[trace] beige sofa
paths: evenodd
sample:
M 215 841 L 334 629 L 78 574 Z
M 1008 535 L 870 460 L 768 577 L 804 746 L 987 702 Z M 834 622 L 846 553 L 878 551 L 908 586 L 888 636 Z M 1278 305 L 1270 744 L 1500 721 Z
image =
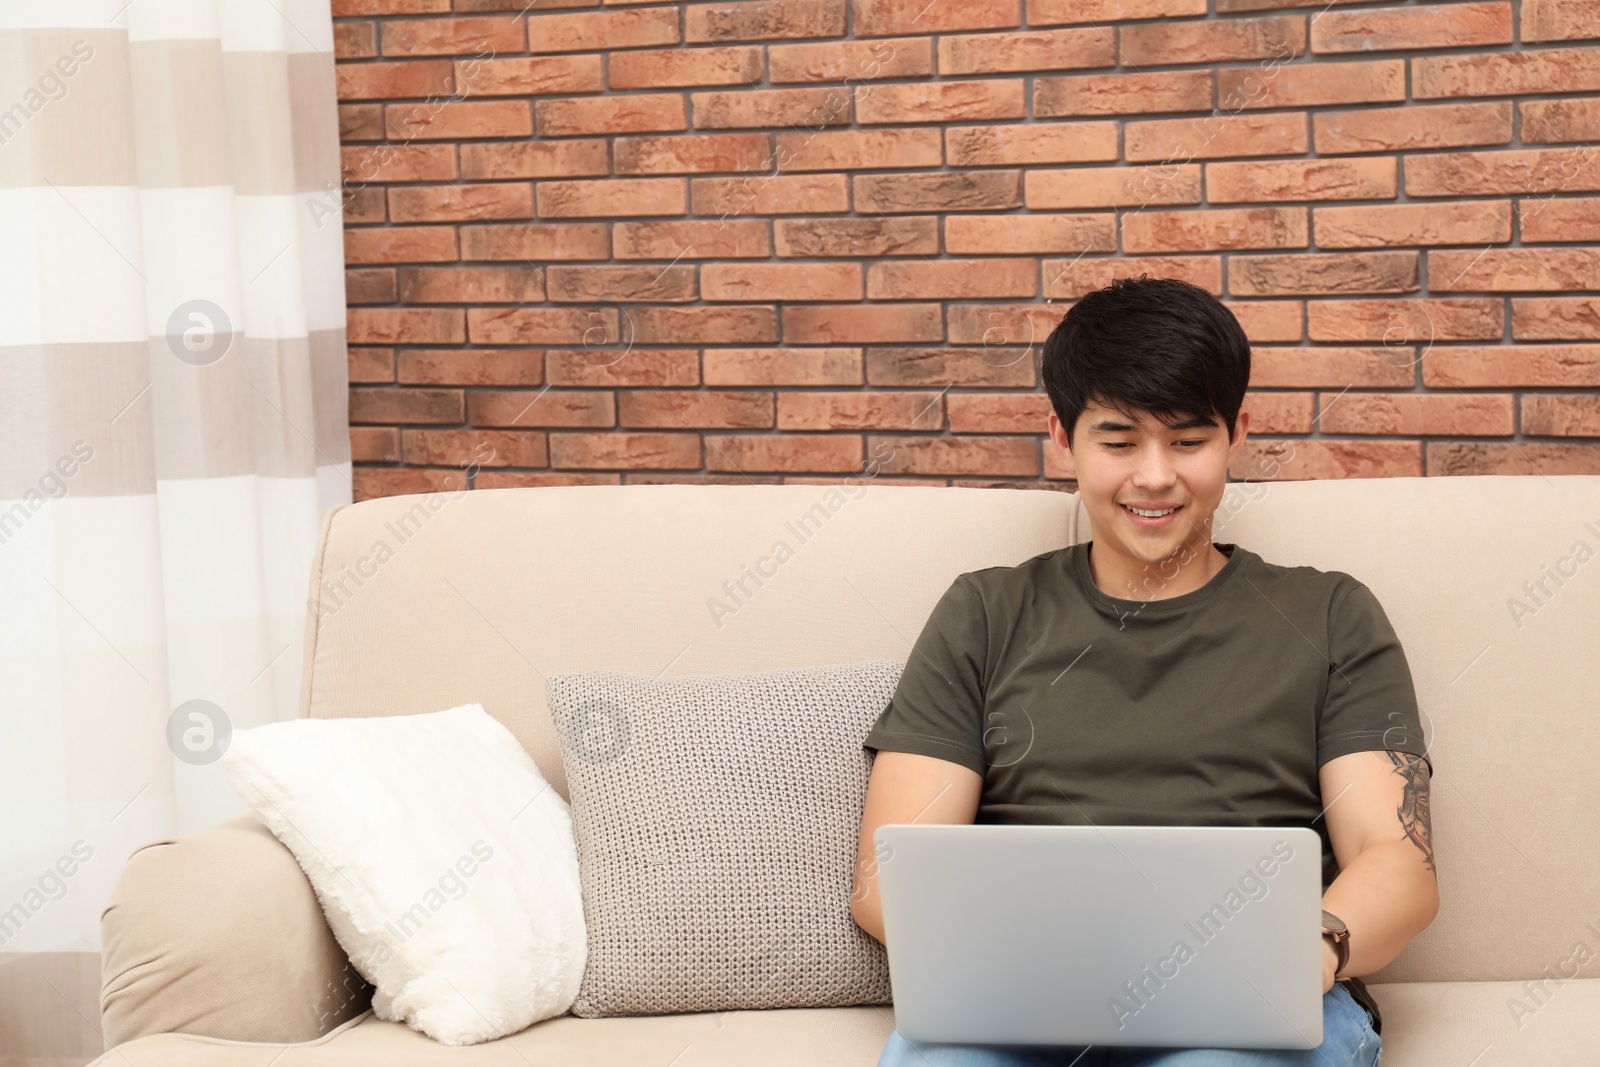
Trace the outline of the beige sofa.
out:
M 479 701 L 512 729 L 564 796 L 566 784 L 541 689 L 547 674 L 585 669 L 706 674 L 905 656 L 937 597 L 960 571 L 1015 562 L 1093 536 L 1075 494 L 895 486 L 864 479 L 845 485 L 553 487 L 375 499 L 330 512 L 316 558 L 320 611 L 307 614 L 303 716 L 399 716 Z M 1219 512 L 1214 539 L 1245 544 L 1271 561 L 1347 571 L 1373 587 L 1407 648 L 1437 763 L 1432 815 L 1442 902 L 1437 920 L 1394 962 L 1368 979 L 1384 1013 L 1384 1067 L 1555 1067 L 1600 1064 L 1600 724 L 1600 560 L 1600 475 L 1233 483 Z M 322 1067 L 366 1065 L 873 1065 L 893 1024 L 891 1008 L 801 1009 L 602 1019 L 552 1018 L 497 1042 L 455 1049 L 370 1014 L 367 987 L 348 967 L 293 856 L 247 813 L 210 830 L 154 842 L 133 854 L 104 913 L 103 1012 L 107 1067 Z

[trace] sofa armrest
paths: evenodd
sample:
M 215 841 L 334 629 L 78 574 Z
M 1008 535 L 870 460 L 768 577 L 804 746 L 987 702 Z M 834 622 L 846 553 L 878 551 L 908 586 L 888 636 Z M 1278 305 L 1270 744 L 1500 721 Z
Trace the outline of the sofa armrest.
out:
M 102 1027 L 107 1049 L 145 1035 L 176 1032 L 243 1041 L 296 1042 L 314 1039 L 369 1008 L 373 989 L 355 970 L 330 930 L 317 897 L 292 853 L 249 811 L 207 830 L 154 841 L 132 852 L 102 912 Z

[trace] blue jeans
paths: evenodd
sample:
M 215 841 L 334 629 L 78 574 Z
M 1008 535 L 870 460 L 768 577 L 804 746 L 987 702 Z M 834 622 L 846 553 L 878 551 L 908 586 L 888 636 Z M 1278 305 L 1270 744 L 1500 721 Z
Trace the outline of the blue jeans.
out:
M 1113 1046 L 1021 1046 L 915 1043 L 903 1037 L 897 1029 L 890 1035 L 877 1067 L 1378 1067 L 1382 1041 L 1372 1028 L 1369 1016 L 1341 983 L 1336 983 L 1323 997 L 1324 1035 L 1322 1044 L 1313 1049 L 1201 1049 Z

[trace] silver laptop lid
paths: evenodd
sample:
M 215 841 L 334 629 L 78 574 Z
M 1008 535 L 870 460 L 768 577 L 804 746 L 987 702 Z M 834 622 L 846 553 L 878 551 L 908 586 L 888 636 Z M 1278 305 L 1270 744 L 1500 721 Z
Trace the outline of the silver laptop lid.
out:
M 1303 827 L 1221 827 L 892 824 L 879 827 L 874 836 L 897 1030 L 916 1042 L 1313 1049 L 1322 1043 L 1321 846 L 1317 832 Z

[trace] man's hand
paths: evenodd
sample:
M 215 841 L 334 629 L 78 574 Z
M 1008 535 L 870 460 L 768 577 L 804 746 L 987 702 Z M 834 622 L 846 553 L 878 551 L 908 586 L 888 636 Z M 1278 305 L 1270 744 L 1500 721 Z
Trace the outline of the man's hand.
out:
M 1327 938 L 1321 936 L 1319 927 L 1319 937 L 1323 946 L 1322 961 L 1322 991 L 1325 995 L 1331 989 L 1335 982 L 1335 974 L 1338 964 L 1337 953 L 1331 941 Z

